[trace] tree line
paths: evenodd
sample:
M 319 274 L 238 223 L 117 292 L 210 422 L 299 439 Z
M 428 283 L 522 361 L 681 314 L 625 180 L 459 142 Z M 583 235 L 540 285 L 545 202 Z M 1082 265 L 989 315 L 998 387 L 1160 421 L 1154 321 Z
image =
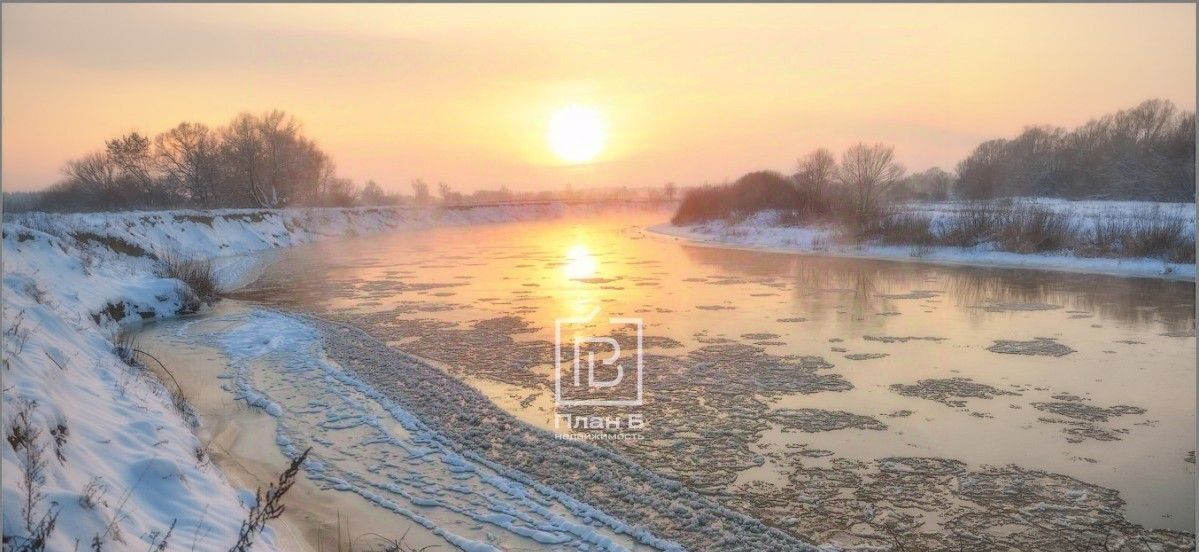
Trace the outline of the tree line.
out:
M 46 210 L 103 210 L 186 207 L 202 208 L 235 207 L 279 207 L 293 205 L 346 205 L 354 203 L 357 191 L 352 180 L 337 176 L 334 161 L 305 133 L 299 121 L 283 111 L 275 110 L 259 114 L 241 113 L 219 129 L 195 122 L 184 122 L 152 137 L 135 131 L 105 141 L 102 149 L 66 162 L 61 170 L 63 179 L 40 194 L 36 201 Z
M 751 172 L 729 184 L 707 185 L 687 190 L 672 220 L 673 224 L 687 224 L 709 220 L 744 217 L 762 210 L 774 210 L 794 218 L 793 222 L 834 219 L 851 226 L 859 226 L 877 215 L 910 180 L 905 170 L 895 159 L 893 147 L 887 145 L 859 143 L 846 149 L 839 158 L 825 148 L 816 149 L 799 160 L 795 174 L 789 176 L 773 171 Z
M 676 224 L 743 217 L 768 208 L 802 220 L 834 220 L 862 232 L 882 217 L 896 200 L 986 199 L 1029 196 L 1066 198 L 1171 201 L 1195 201 L 1195 112 L 1182 111 L 1167 100 L 1148 100 L 1133 108 L 1098 118 L 1070 131 L 1042 126 L 1029 127 L 1016 138 L 985 141 L 957 166 L 956 175 L 936 167 L 911 175 L 896 161 L 893 146 L 861 143 L 847 148 L 838 159 L 829 149 L 819 148 L 800 158 L 792 175 L 769 171 L 752 172 L 729 184 L 702 186 L 688 190 L 674 218 Z
M 1072 130 L 1048 126 L 1029 126 L 1016 138 L 991 140 L 981 144 L 957 166 L 956 191 L 960 197 L 975 199 L 1020 196 L 1042 196 L 1075 199 L 1107 199 L 1173 201 L 1195 201 L 1195 112 L 1179 110 L 1171 101 L 1152 99 L 1134 107 L 1090 121 Z
M 450 203 L 550 199 L 571 196 L 569 188 L 564 192 L 514 193 L 505 188 L 462 194 L 438 182 L 435 197 L 431 185 L 419 179 L 412 182 L 412 196 L 389 193 L 372 180 L 359 187 L 350 179 L 337 176 L 335 162 L 305 133 L 299 121 L 283 111 L 275 110 L 257 115 L 243 112 L 218 129 L 187 121 L 152 137 L 134 131 L 105 141 L 103 148 L 63 164 L 63 179 L 43 192 L 5 195 L 6 210 L 78 211 L 189 207 L 193 208 L 380 205 L 439 201 Z M 849 213 L 860 217 L 882 199 L 983 199 L 1019 196 L 1058 197 L 1072 199 L 1130 199 L 1193 202 L 1195 190 L 1195 112 L 1179 110 L 1172 102 L 1157 99 L 1091 121 L 1072 130 L 1046 126 L 1029 126 L 1016 138 L 982 142 L 952 173 L 936 167 L 909 175 L 895 162 L 891 147 L 859 145 L 846 152 L 840 162 L 826 149 L 817 149 L 801 159 L 790 179 L 807 211 L 825 215 L 833 207 L 834 191 L 859 203 Z M 867 186 L 850 172 L 864 170 L 880 180 Z M 674 198 L 675 186 L 669 183 L 661 196 Z
M 990 140 L 981 144 L 965 159 L 958 163 L 955 175 L 938 167 L 883 182 L 884 194 L 888 199 L 943 200 L 953 196 L 962 199 L 989 199 L 1005 197 L 1050 197 L 1072 199 L 1146 200 L 1153 201 L 1195 201 L 1195 112 L 1179 110 L 1171 101 L 1152 99 L 1134 107 L 1092 120 L 1072 130 L 1047 126 L 1029 126 L 1015 138 Z M 799 160 L 793 179 L 800 189 L 815 193 L 834 182 L 838 167 L 832 153 L 825 149 L 818 149 Z
M 519 201 L 618 199 L 668 199 L 674 196 L 674 184 L 667 185 L 666 191 L 623 187 L 601 190 L 574 190 L 568 185 L 563 191 L 513 192 L 506 187 L 463 193 L 440 181 L 434 186 L 419 178 L 411 181 L 411 195 L 387 191 L 372 179 L 359 186 L 353 180 L 337 175 L 335 162 L 305 132 L 297 118 L 277 109 L 260 114 L 240 113 L 224 126 L 213 128 L 199 122 L 183 122 L 170 129 L 152 136 L 133 131 L 105 141 L 101 149 L 63 163 L 61 180 L 40 192 L 4 192 L 5 212 L 37 211 L 60 212 L 184 208 L 270 208 L 296 206 L 410 205 L 484 203 Z

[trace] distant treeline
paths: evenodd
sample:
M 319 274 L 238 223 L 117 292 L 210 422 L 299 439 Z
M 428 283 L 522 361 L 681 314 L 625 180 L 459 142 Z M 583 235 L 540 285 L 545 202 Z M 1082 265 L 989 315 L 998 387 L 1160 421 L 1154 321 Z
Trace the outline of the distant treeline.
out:
M 304 134 L 302 125 L 293 117 L 279 110 L 259 114 L 241 113 L 223 127 L 213 129 L 201 123 L 186 122 L 153 136 L 133 132 L 107 140 L 99 150 L 66 162 L 61 170 L 63 179 L 43 192 L 19 196 L 6 194 L 6 211 L 14 207 L 53 211 L 76 211 L 182 207 L 210 208 L 223 207 L 272 207 L 288 205 L 346 205 L 354 202 L 355 190 L 351 180 L 337 177 L 333 160 Z
M 152 137 L 135 131 L 106 141 L 103 148 L 63 164 L 61 180 L 42 192 L 4 192 L 3 196 L 5 212 L 41 211 L 62 212 L 183 208 L 261 208 L 295 206 L 328 206 L 426 204 L 438 201 L 445 203 L 483 203 L 538 200 L 661 199 L 674 193 L 673 184 L 661 189 L 566 190 L 516 193 L 504 187 L 464 194 L 439 181 L 435 188 L 420 178 L 411 182 L 411 195 L 388 193 L 372 179 L 360 186 L 350 179 L 338 176 L 332 159 L 304 134 L 302 124 L 286 112 L 276 110 L 257 115 L 242 112 L 226 125 L 213 129 L 201 123 L 185 122 Z
M 1195 193 L 1195 112 L 1182 111 L 1167 100 L 1148 100 L 1135 107 L 1096 119 L 1072 130 L 1046 126 L 1030 126 L 1014 139 L 998 139 L 985 142 L 957 166 L 956 191 L 960 197 L 975 199 L 1018 196 L 1043 196 L 1073 199 L 1108 199 L 1174 201 L 1193 201 Z
M 833 220 L 864 231 L 897 200 L 991 199 L 1011 197 L 1034 197 L 1191 202 L 1195 200 L 1195 113 L 1181 110 L 1167 100 L 1148 100 L 1133 108 L 1095 119 L 1073 130 L 1041 126 L 1029 127 L 1014 139 L 998 139 L 984 142 L 956 167 L 956 175 L 936 167 L 910 175 L 895 161 L 893 147 L 882 144 L 857 144 L 847 149 L 839 159 L 827 149 L 819 148 L 801 158 L 791 176 L 772 171 L 754 171 L 731 183 L 689 188 L 673 220 L 677 224 L 744 217 L 764 209 L 788 212 L 799 220 Z
M 440 182 L 434 188 L 419 178 L 411 183 L 412 195 L 390 194 L 372 180 L 358 187 L 351 179 L 337 176 L 334 161 L 304 134 L 302 125 L 292 116 L 277 110 L 257 115 L 244 112 L 219 129 L 188 121 L 152 137 L 133 132 L 105 141 L 103 148 L 63 164 L 61 181 L 42 192 L 4 193 L 5 211 L 83 211 L 164 208 L 185 208 L 382 205 L 431 202 L 460 203 L 577 198 L 575 192 L 514 193 L 505 188 L 463 194 Z M 982 199 L 1019 196 L 1056 197 L 1074 199 L 1131 199 L 1165 201 L 1194 201 L 1195 186 L 1195 112 L 1183 111 L 1167 100 L 1148 100 L 1135 107 L 1093 120 L 1073 130 L 1043 126 L 1029 127 L 1014 139 L 997 139 L 982 143 L 950 173 L 937 167 L 908 176 L 892 159 L 891 147 L 856 145 L 838 162 L 829 150 L 819 149 L 803 158 L 790 180 L 803 206 L 797 209 L 822 215 L 844 202 L 854 216 L 862 217 L 880 201 L 898 199 Z M 707 185 L 694 199 L 726 211 L 739 204 Z M 601 195 L 631 199 L 645 194 L 623 187 Z M 759 189 L 751 203 L 787 203 L 792 195 L 764 198 Z M 849 171 L 880 171 L 881 182 L 867 183 Z M 659 198 L 673 198 L 676 186 L 669 184 L 650 193 Z M 885 167 L 867 166 L 881 161 Z

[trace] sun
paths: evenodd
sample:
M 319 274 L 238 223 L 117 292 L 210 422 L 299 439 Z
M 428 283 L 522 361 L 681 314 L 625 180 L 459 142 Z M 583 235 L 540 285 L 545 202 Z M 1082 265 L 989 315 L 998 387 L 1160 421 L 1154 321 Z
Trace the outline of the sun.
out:
M 603 149 L 607 140 L 607 130 L 605 121 L 600 111 L 589 106 L 575 104 L 562 107 L 555 111 L 550 120 L 547 136 L 548 143 L 552 151 L 561 159 L 569 163 L 583 163 L 593 160 Z

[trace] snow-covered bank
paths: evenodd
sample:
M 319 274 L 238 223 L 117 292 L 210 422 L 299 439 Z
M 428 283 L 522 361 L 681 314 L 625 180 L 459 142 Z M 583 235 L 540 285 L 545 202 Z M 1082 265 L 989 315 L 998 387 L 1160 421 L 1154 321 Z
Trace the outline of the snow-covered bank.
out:
M 847 243 L 838 243 L 838 229 L 824 226 L 789 226 L 782 224 L 776 212 L 761 212 L 740 222 L 713 221 L 695 225 L 677 226 L 667 223 L 649 227 L 651 233 L 687 240 L 700 245 L 749 249 L 787 253 L 930 263 L 952 265 L 1019 268 L 1181 280 L 1195 280 L 1196 264 L 1166 262 L 1158 259 L 1085 257 L 1066 253 L 1021 254 L 997 250 L 993 245 L 983 244 L 973 247 L 951 247 L 939 246 L 921 247 Z M 1161 214 L 1185 218 L 1190 232 L 1194 231 L 1195 203 L 1167 203 L 1040 200 L 1035 204 L 1057 211 L 1068 212 L 1083 226 L 1093 224 L 1099 215 L 1109 220 L 1134 219 L 1152 208 Z M 904 205 L 904 211 L 929 217 L 935 222 L 970 206 L 964 203 L 949 202 L 945 203 L 913 203 Z
M 561 216 L 566 211 L 560 204 L 459 209 L 327 209 L 136 212 L 59 215 L 29 214 L 6 218 L 3 228 L 3 403 L 6 435 L 20 410 L 28 412 L 32 438 L 3 445 L 3 530 L 7 547 L 19 547 L 43 521 L 55 520 L 46 549 L 69 550 L 99 541 L 105 549 L 144 549 L 157 547 L 170 533 L 170 545 L 199 550 L 227 550 L 233 544 L 252 494 L 234 488 L 199 452 L 203 448 L 159 381 L 128 365 L 116 354 L 112 339 L 121 323 L 176 316 L 193 302 L 182 282 L 156 275 L 158 259 L 168 255 L 214 259 L 224 285 L 237 284 L 255 266 L 246 254 L 312 242 L 323 238 L 392 230 L 527 220 Z M 274 548 L 269 531 L 256 549 Z

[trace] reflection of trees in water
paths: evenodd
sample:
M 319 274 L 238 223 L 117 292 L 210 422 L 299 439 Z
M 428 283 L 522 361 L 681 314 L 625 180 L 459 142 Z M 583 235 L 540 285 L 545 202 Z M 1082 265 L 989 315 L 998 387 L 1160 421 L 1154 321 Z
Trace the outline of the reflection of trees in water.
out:
M 1122 278 L 1108 276 L 1024 270 L 967 268 L 963 269 L 946 269 L 939 275 L 955 304 L 962 307 L 983 306 L 988 302 L 1017 304 L 1038 303 L 1061 305 L 1066 310 L 1084 311 L 1102 318 L 1140 326 L 1159 322 L 1172 330 L 1194 328 L 1195 319 L 1193 283 L 1141 278 Z
M 796 284 L 795 302 L 804 314 L 818 320 L 836 308 L 845 309 L 855 322 L 866 315 L 895 310 L 898 301 L 919 301 L 915 299 L 896 299 L 885 297 L 920 290 L 940 292 L 939 300 L 967 310 L 972 321 L 982 321 L 993 314 L 981 308 L 994 303 L 1021 304 L 1043 303 L 1062 306 L 1064 310 L 1086 311 L 1099 317 L 1139 326 L 1161 323 L 1170 331 L 1193 329 L 1195 325 L 1195 296 L 1193 283 L 1144 278 L 1131 278 L 1030 270 L 940 266 L 916 263 L 777 254 L 740 250 L 685 246 L 683 250 L 692 261 L 734 274 L 788 278 Z M 848 294 L 849 302 L 840 300 Z

